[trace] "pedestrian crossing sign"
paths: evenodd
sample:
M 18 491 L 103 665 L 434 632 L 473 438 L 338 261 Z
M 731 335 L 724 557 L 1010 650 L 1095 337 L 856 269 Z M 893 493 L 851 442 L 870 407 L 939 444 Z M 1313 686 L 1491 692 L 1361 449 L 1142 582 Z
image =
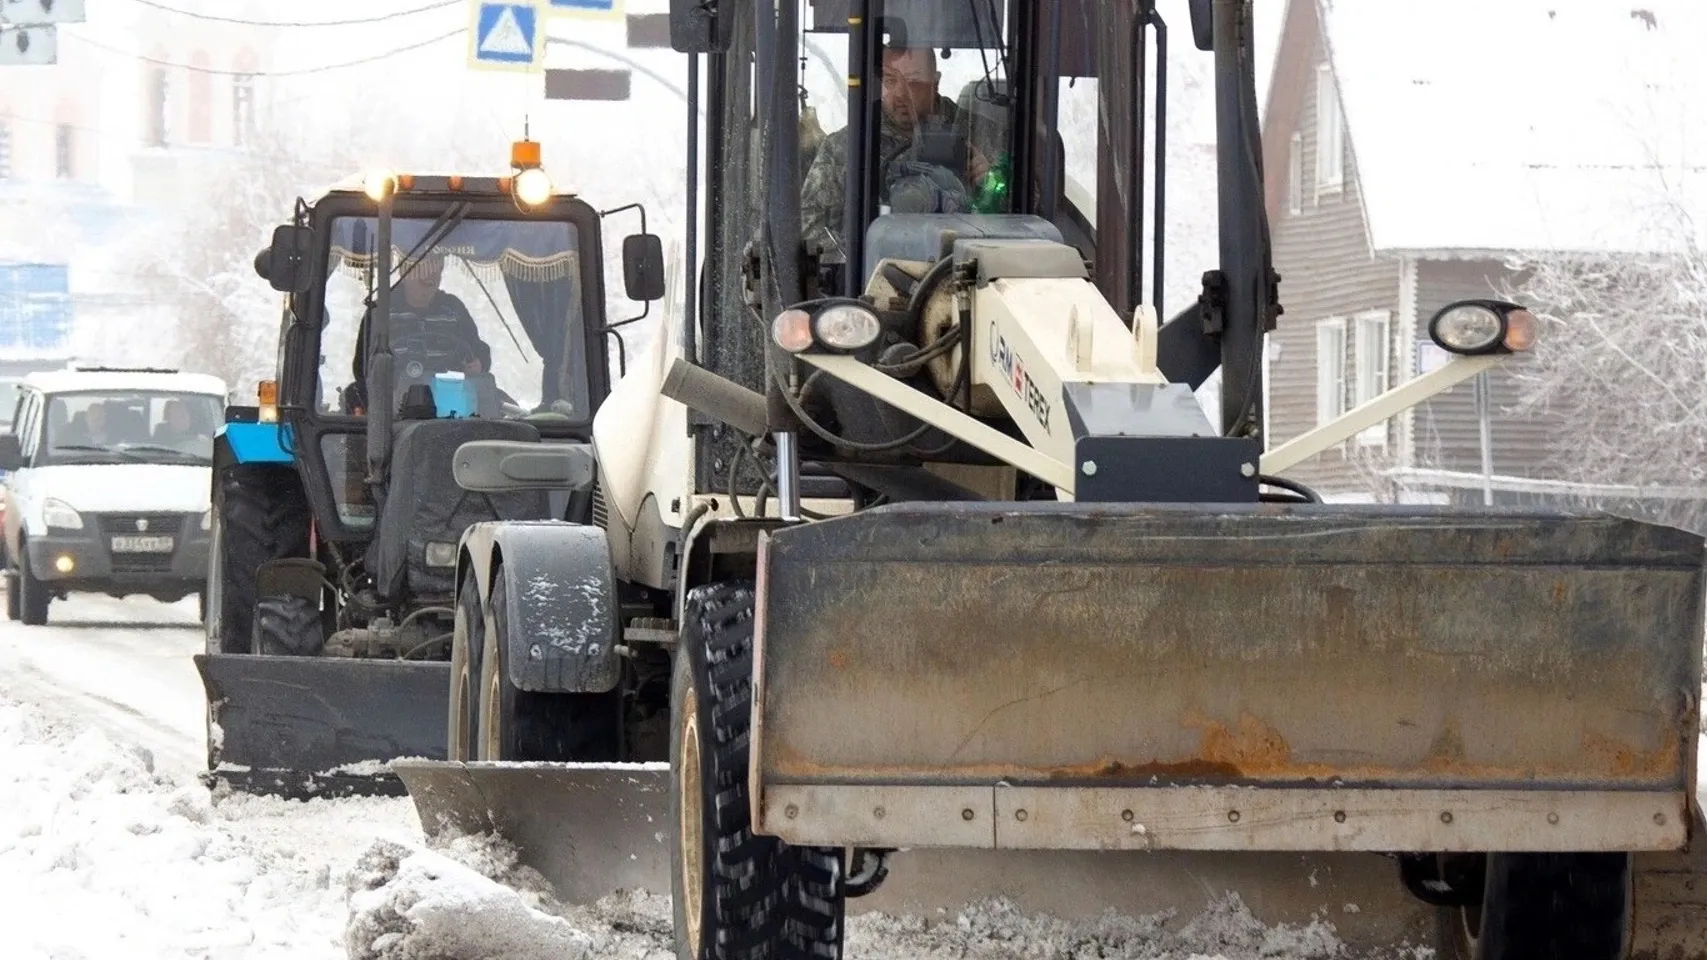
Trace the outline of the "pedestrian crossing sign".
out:
M 469 66 L 476 69 L 519 71 L 537 71 L 543 68 L 545 38 L 540 8 L 534 0 L 471 0 L 469 39 Z
M 546 0 L 546 9 L 553 17 L 589 20 L 622 20 L 624 16 L 622 0 Z

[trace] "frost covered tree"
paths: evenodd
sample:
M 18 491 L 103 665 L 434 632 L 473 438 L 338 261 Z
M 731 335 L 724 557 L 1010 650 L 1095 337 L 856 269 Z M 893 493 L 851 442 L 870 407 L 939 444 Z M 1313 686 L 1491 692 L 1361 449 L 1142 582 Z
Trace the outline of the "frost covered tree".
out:
M 1542 334 L 1532 357 L 1511 367 L 1525 394 L 1519 413 L 1542 408 L 1563 415 L 1571 427 L 1556 438 L 1553 468 L 1559 477 L 1587 485 L 1681 488 L 1702 491 L 1696 496 L 1636 497 L 1645 512 L 1692 529 L 1707 530 L 1707 360 L 1707 250 L 1697 243 L 1680 243 L 1674 251 L 1623 255 L 1555 254 L 1522 256 L 1507 263 L 1520 278 L 1506 288 L 1508 295 L 1531 306 L 1542 323 Z

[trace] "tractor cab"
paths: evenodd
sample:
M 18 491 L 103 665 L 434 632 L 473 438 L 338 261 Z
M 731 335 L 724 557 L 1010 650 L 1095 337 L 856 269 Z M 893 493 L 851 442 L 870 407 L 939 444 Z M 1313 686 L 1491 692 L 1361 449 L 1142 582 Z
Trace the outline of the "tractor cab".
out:
M 617 327 L 641 316 L 607 323 L 601 212 L 576 195 L 555 188 L 540 164 L 538 143 L 515 143 L 508 176 L 432 175 L 379 171 L 336 185 L 311 204 L 302 202 L 255 260 L 256 272 L 285 297 L 276 378 L 261 383 L 254 406 L 231 407 L 216 445 L 207 656 L 197 658 L 223 737 L 210 740 L 210 766 L 313 773 L 379 756 L 440 755 L 460 542 L 473 525 L 497 520 L 590 522 L 594 494 L 583 485 L 496 491 L 465 488 L 460 472 L 483 467 L 458 452 L 471 441 L 488 441 L 492 471 L 562 469 L 590 439 L 593 417 L 612 385 L 608 351 Z M 273 700 L 286 687 L 318 690 L 329 704 L 375 703 L 360 731 L 342 731 L 333 717 L 288 728 L 290 743 L 278 743 L 281 715 L 301 718 L 301 704 Z M 661 244 L 642 228 L 622 244 L 628 297 L 647 304 L 663 295 Z M 383 709 L 368 695 L 384 688 Z

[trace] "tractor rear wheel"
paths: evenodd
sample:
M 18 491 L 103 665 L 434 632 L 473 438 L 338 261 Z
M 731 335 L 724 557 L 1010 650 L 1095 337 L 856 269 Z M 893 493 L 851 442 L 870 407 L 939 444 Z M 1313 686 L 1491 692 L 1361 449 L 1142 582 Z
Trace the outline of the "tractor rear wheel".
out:
M 1485 856 L 1481 902 L 1459 907 L 1442 907 L 1439 912 L 1439 939 L 1443 957 L 1459 960 L 1621 960 L 1628 956 L 1632 935 L 1632 857 L 1620 853 L 1539 854 L 1492 853 Z

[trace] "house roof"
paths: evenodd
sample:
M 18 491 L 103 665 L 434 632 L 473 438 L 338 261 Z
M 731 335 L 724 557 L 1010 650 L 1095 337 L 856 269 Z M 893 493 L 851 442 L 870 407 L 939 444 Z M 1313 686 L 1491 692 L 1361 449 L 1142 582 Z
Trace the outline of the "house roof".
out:
M 1707 3 L 1690 0 L 1296 0 L 1319 3 L 1325 43 L 1341 97 L 1374 250 L 1412 253 L 1528 250 L 1625 252 L 1675 248 L 1681 238 L 1707 244 L 1707 49 Z

